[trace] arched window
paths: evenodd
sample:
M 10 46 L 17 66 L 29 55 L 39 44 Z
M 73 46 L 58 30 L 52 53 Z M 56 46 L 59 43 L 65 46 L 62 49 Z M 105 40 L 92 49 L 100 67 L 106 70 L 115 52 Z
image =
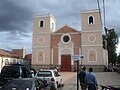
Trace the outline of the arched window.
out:
M 44 54 L 43 51 L 39 51 L 38 54 L 38 61 L 43 61 Z
M 52 30 L 54 30 L 54 23 L 52 23 Z
M 5 65 L 9 64 L 9 60 L 7 58 L 5 61 Z
M 97 61 L 96 58 L 97 60 L 97 55 L 95 50 L 89 50 L 89 54 L 88 52 L 89 57 L 89 61 Z
M 16 62 L 15 58 L 13 61 L 13 64 L 17 63 Z
M 39 22 L 39 26 L 42 27 L 44 26 L 44 21 L 42 20 Z
M 94 24 L 93 20 L 93 16 L 89 16 L 89 24 Z

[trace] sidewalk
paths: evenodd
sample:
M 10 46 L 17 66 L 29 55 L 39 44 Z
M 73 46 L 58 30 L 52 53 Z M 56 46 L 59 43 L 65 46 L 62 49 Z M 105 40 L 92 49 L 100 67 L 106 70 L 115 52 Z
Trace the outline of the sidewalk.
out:
M 62 83 L 65 84 L 68 82 L 69 82 L 70 79 L 75 77 L 76 73 L 74 72 L 60 72 L 60 74 L 62 78 Z
M 118 85 L 120 86 L 120 74 L 119 74 L 115 72 L 96 72 L 95 75 L 96 73 L 97 80 L 99 85 Z M 71 75 L 71 78 L 68 78 L 68 79 L 64 81 L 64 85 L 65 84 L 62 90 L 77 90 L 77 86 L 76 81 L 77 83 L 76 79 L 76 75 L 77 77 L 76 73 L 75 73 Z M 80 86 L 79 85 L 79 90 L 81 90 Z M 100 90 L 100 86 L 98 88 L 98 90 Z

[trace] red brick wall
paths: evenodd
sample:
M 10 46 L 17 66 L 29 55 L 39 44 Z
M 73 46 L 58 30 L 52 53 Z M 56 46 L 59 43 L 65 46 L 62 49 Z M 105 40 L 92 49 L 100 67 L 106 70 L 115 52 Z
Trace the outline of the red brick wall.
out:
M 53 49 L 53 64 L 57 64 L 58 62 L 58 43 L 61 42 L 61 36 L 64 34 L 56 34 L 52 35 L 52 37 L 51 43 L 53 43 L 51 45 Z M 79 33 L 80 34 L 76 33 L 78 34 L 68 34 L 71 36 L 71 40 L 74 44 L 73 43 L 74 47 L 74 54 L 79 54 L 79 49 L 81 46 L 81 34 Z

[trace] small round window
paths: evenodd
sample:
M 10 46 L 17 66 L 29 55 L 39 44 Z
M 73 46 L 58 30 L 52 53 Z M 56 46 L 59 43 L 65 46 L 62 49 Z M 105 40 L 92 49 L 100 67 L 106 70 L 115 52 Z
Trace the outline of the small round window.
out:
M 70 36 L 68 35 L 64 35 L 62 36 L 62 40 L 64 43 L 68 43 L 70 40 Z

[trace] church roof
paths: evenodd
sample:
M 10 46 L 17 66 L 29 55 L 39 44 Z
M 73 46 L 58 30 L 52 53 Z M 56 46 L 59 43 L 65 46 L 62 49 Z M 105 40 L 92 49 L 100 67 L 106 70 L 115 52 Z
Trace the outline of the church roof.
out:
M 77 31 L 77 33 L 81 31 L 79 31 L 70 27 L 66 25 L 65 26 L 56 31 L 55 33 L 76 33 Z

